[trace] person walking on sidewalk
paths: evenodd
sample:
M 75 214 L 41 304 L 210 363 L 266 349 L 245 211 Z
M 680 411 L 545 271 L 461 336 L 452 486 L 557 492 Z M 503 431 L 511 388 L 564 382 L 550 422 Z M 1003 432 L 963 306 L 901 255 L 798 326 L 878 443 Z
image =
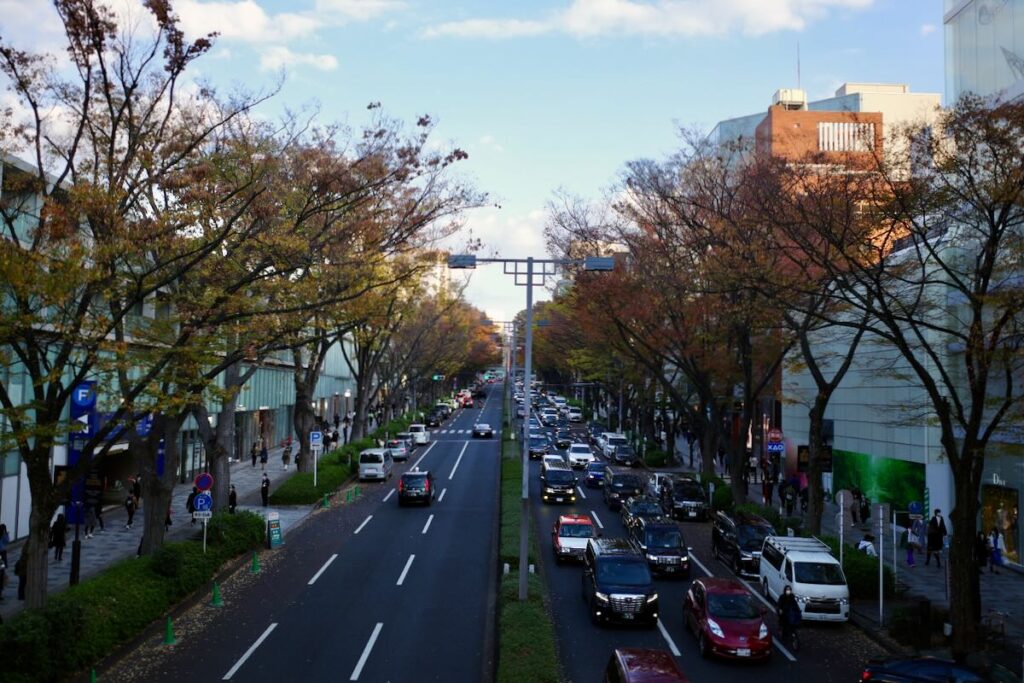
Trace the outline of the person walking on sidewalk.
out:
M 85 536 L 87 539 L 91 539 L 95 530 L 96 522 L 96 504 L 87 504 L 85 511 Z
M 999 574 L 997 567 L 1003 566 L 1003 553 L 1005 550 L 1005 544 L 1002 532 L 994 526 L 988 538 L 988 545 L 991 549 L 990 555 L 989 566 L 990 573 Z
M 18 580 L 18 585 L 17 594 L 18 600 L 23 601 L 27 598 L 25 597 L 26 589 L 27 565 L 27 550 L 23 548 L 21 553 L 14 567 L 14 572 Z
M 136 506 L 135 497 L 129 492 L 126 497 L 124 504 L 128 517 L 126 522 L 125 529 L 130 529 L 133 523 L 133 519 L 136 511 Z
M 787 584 L 777 602 L 777 612 L 783 640 L 795 650 L 800 649 L 796 632 L 802 616 L 801 611 L 791 587 Z
M 186 508 L 188 513 L 191 518 L 191 524 L 195 526 L 195 519 L 193 515 L 195 511 L 195 499 L 199 492 L 197 487 L 193 486 L 191 491 L 186 500 Z
M 259 458 L 261 465 L 262 471 L 266 472 L 267 465 L 269 458 L 269 454 L 265 443 L 261 448 L 259 454 Z
M 763 486 L 763 493 L 764 505 L 771 507 L 772 503 L 774 483 L 771 479 L 766 477 L 763 481 L 762 488 Z
M 229 494 L 229 513 L 234 514 L 236 510 L 237 506 L 237 492 L 234 484 L 231 484 Z
M 64 549 L 66 545 L 66 536 L 67 526 L 64 514 L 60 513 L 50 530 L 49 545 L 55 549 L 55 561 L 62 561 Z
M 926 526 L 919 514 L 918 518 L 913 521 L 908 531 L 907 548 L 907 565 L 912 568 L 916 567 L 916 563 L 914 555 L 915 551 L 920 552 L 926 532 Z
M 978 530 L 975 542 L 975 561 L 980 572 L 983 572 L 986 566 L 990 563 L 991 551 L 988 538 L 983 531 Z
M 267 507 L 269 503 L 270 481 L 268 476 L 264 473 L 261 484 L 260 491 L 262 502 L 263 507 Z
M 6 566 L 9 566 L 8 559 L 8 551 L 7 549 L 10 543 L 10 537 L 6 524 L 0 524 L 0 563 Z
M 288 470 L 291 458 L 292 450 L 292 444 L 290 438 L 286 443 L 282 452 L 282 458 L 283 470 L 286 471 Z
M 258 443 L 254 442 L 251 447 L 250 454 L 253 469 L 256 468 L 259 451 Z
M 944 539 L 947 533 L 946 525 L 939 509 L 935 509 L 933 516 L 929 521 L 927 529 L 927 537 L 926 566 L 930 564 L 931 557 L 934 553 L 937 567 L 941 567 L 940 561 L 941 553 L 944 543 Z
M 132 494 L 134 498 L 134 505 L 137 510 L 140 506 L 141 502 L 141 473 L 136 476 L 132 482 Z

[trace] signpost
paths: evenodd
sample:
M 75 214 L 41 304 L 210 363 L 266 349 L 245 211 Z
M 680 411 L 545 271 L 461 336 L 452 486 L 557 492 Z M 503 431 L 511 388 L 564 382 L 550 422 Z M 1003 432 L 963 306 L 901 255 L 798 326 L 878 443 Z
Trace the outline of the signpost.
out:
M 274 549 L 279 547 L 284 544 L 282 531 L 280 522 L 279 513 L 275 511 L 269 511 L 267 514 L 267 540 L 269 549 Z
M 201 491 L 193 498 L 193 519 L 198 519 L 202 521 L 203 527 L 203 550 L 205 555 L 206 550 L 207 532 L 207 524 L 212 515 L 213 504 L 212 497 L 209 491 L 212 487 L 214 481 L 212 476 L 208 473 L 202 473 L 195 478 L 195 486 Z
M 323 433 L 319 431 L 310 431 L 310 447 L 314 465 L 314 488 L 316 488 L 317 484 L 318 457 L 323 447 Z

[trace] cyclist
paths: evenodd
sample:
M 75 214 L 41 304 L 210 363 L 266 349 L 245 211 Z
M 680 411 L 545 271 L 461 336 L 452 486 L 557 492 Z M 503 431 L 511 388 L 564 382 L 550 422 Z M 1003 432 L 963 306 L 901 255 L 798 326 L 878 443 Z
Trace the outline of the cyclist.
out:
M 800 609 L 791 587 L 787 585 L 778 600 L 777 609 L 783 640 L 791 645 L 794 650 L 799 650 L 799 645 L 796 631 L 802 617 Z

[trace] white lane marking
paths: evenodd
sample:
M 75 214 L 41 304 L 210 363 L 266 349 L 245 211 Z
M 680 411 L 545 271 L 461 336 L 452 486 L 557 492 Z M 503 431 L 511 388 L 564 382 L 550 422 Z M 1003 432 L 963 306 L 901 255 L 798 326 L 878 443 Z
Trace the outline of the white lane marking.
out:
M 438 502 L 441 502 L 443 499 L 447 490 L 446 488 L 442 490 L 442 491 L 438 498 Z
M 438 442 L 432 442 L 419 458 L 413 465 L 411 469 L 416 470 L 421 462 L 426 456 L 434 446 Z
M 426 534 L 429 528 L 434 517 L 434 516 L 435 515 L 431 514 L 425 524 L 422 531 L 422 534 Z
M 466 441 L 453 467 L 449 476 L 449 480 L 452 480 L 464 454 L 469 442 Z
M 325 563 L 319 570 L 309 581 L 307 585 L 313 585 L 324 572 L 335 560 L 338 556 L 337 554 L 333 554 Z
M 680 658 L 681 653 L 668 632 L 663 623 L 659 618 L 657 624 L 660 631 L 663 637 L 667 643 L 673 655 Z
M 759 591 L 755 591 L 753 587 L 742 577 L 736 576 L 740 583 L 744 585 L 751 594 L 765 604 L 771 611 L 774 607 Z M 775 647 L 792 662 L 798 661 L 795 656 L 780 642 L 778 638 L 773 636 L 772 640 Z
M 602 529 L 605 527 L 597 515 L 595 511 L 591 511 L 590 513 L 594 520 L 597 524 L 600 529 Z
M 230 680 L 237 671 L 247 660 L 278 625 L 277 623 L 271 623 L 263 633 L 250 647 L 235 664 L 224 676 L 222 680 Z
M 411 554 L 396 584 L 398 586 L 402 585 L 413 562 L 416 555 Z
M 585 499 L 587 497 L 581 487 L 577 486 L 577 490 L 582 498 Z
M 349 681 L 357 681 L 377 639 L 384 624 L 378 621 L 350 677 Z
M 368 515 L 367 517 L 359 526 L 355 531 L 354 534 L 358 534 L 365 527 L 368 522 L 372 519 L 373 515 Z
M 691 551 L 689 555 L 690 560 L 696 564 L 708 577 L 712 576 L 712 572 L 701 562 L 697 558 Z
M 387 502 L 390 497 L 394 494 L 396 489 L 392 488 L 386 496 L 384 497 L 382 502 Z
M 458 431 L 458 435 L 459 434 L 467 433 L 469 431 L 467 430 L 459 429 Z

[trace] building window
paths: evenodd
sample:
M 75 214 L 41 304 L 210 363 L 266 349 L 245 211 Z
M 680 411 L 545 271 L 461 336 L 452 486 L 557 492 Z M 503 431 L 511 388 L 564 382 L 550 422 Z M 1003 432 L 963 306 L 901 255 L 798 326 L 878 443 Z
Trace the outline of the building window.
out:
M 875 140 L 875 125 L 871 123 L 821 122 L 818 126 L 818 150 L 825 152 L 868 152 L 873 149 Z

